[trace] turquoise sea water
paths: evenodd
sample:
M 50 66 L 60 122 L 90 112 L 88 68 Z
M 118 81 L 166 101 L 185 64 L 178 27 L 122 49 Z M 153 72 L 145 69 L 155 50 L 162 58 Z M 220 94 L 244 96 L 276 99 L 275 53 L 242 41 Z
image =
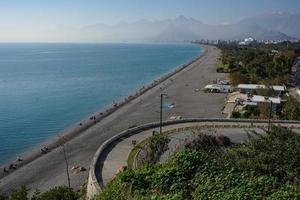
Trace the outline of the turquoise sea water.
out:
M 185 44 L 70 44 L 0 44 L 0 163 L 3 163 L 16 156 L 20 153 L 54 136 L 62 130 L 88 116 L 108 104 L 125 96 L 163 74 L 196 57 L 202 52 L 202 48 L 196 45 Z

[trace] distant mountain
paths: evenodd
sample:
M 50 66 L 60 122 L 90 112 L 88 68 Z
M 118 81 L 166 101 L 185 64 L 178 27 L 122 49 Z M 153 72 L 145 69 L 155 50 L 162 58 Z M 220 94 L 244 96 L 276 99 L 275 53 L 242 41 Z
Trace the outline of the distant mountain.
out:
M 271 13 L 242 20 L 237 23 L 222 25 L 209 25 L 195 19 L 182 16 L 180 16 L 174 19 L 169 19 L 158 21 L 141 20 L 131 23 L 121 22 L 115 25 L 111 26 L 103 24 L 97 24 L 85 27 L 80 30 L 83 34 L 87 35 L 95 41 L 112 41 L 147 42 L 175 42 L 191 40 L 208 39 L 222 39 L 231 40 L 242 39 L 248 37 L 252 37 L 259 40 L 283 40 L 300 38 L 300 14 L 280 13 Z
M 275 12 L 277 13 L 273 13 L 261 15 L 251 18 L 246 19 L 239 22 L 239 24 L 244 23 L 250 25 L 254 25 L 268 30 L 277 31 L 292 37 L 300 39 L 300 14 L 292 14 L 285 12 Z

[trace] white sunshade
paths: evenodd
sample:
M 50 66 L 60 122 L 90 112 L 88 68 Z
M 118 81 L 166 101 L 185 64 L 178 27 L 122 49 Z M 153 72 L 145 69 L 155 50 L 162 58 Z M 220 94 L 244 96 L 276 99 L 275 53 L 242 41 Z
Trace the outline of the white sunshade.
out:
M 274 89 L 272 90 L 276 91 L 280 91 L 284 92 L 286 90 L 285 86 L 282 86 L 276 85 L 271 87 Z
M 279 104 L 281 103 L 281 99 L 277 97 L 267 97 L 269 99 L 265 99 L 267 98 L 263 96 L 258 95 L 254 95 L 251 100 L 253 102 L 264 102 L 273 101 L 271 102 L 275 104 Z
M 209 84 L 211 85 L 207 85 L 206 84 L 205 89 L 220 89 L 220 86 L 219 86 L 215 84 Z
M 265 85 L 251 84 L 239 84 L 238 87 L 240 89 L 264 89 L 267 87 Z

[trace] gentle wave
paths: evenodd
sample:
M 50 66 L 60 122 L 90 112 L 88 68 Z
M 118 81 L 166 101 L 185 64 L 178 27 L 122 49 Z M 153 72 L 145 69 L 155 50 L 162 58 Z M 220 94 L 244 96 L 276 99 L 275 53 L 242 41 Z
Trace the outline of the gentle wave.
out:
M 16 157 L 20 153 L 54 136 L 62 130 L 106 105 L 125 96 L 163 74 L 196 57 L 202 50 L 198 45 L 184 44 L 79 44 L 0 44 L 0 163 L 5 163 L 8 159 Z

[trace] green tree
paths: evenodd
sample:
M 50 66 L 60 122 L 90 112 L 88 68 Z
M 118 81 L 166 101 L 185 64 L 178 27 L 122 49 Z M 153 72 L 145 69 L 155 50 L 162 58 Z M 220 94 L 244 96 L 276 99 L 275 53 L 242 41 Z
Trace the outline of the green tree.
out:
M 290 120 L 300 120 L 300 104 L 295 98 L 291 97 L 289 97 L 285 103 L 284 103 L 281 114 L 281 119 Z

